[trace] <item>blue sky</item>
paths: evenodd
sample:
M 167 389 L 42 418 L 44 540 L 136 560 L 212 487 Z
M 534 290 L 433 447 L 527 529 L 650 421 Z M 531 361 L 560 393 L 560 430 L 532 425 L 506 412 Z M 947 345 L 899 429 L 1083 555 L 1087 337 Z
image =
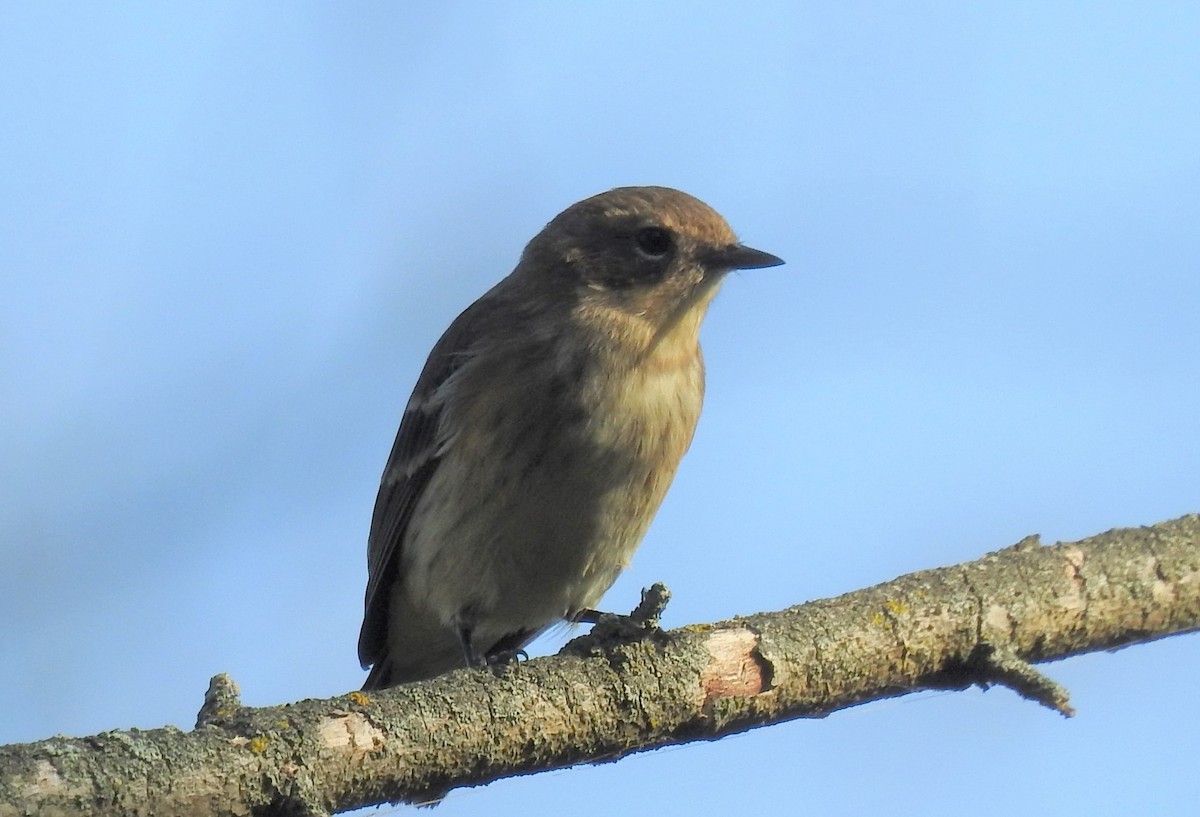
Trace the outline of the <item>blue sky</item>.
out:
M 1039 531 L 1048 542 L 1200 511 L 1200 48 L 1200 6 L 1190 3 L 618 3 L 614 4 L 211 3 L 5 4 L 0 16 L 0 602 L 0 743 L 129 727 L 191 726 L 210 674 L 229 671 L 253 706 L 343 693 L 363 681 L 354 655 L 365 576 L 365 540 L 375 489 L 404 403 L 430 346 L 458 312 L 510 270 L 525 242 L 565 205 L 616 185 L 657 183 L 686 189 L 721 210 L 746 242 L 786 258 L 787 266 L 732 275 L 705 322 L 709 398 L 695 443 L 636 561 L 604 600 L 609 609 L 630 610 L 641 587 L 662 579 L 674 591 L 667 626 L 715 620 L 854 590 L 913 570 L 970 559 Z M 648 806 L 663 814 L 793 807 L 809 814 L 1072 813 L 1190 812 L 1200 710 L 1187 680 L 1200 674 L 1200 641 L 1187 637 L 1045 667 L 1072 690 L 1079 716 L 1068 722 L 1001 689 L 915 696 L 736 737 L 452 794 L 438 814 L 614 814 Z

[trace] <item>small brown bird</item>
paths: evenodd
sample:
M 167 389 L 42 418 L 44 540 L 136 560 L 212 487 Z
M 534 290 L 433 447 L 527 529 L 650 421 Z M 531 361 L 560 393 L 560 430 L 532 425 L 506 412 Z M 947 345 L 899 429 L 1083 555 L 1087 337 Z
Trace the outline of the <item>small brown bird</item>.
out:
M 697 424 L 704 390 L 704 368 L 697 332 L 720 282 L 730 270 L 775 266 L 783 260 L 740 244 L 723 218 L 700 200 L 674 189 L 628 186 L 580 201 L 557 216 L 528 244 L 515 270 L 460 315 L 432 350 L 406 408 L 377 496 L 370 533 L 365 613 L 358 648 L 363 667 L 372 667 L 363 689 L 378 689 L 508 657 L 546 628 L 592 609 L 628 563 L 668 489 Z

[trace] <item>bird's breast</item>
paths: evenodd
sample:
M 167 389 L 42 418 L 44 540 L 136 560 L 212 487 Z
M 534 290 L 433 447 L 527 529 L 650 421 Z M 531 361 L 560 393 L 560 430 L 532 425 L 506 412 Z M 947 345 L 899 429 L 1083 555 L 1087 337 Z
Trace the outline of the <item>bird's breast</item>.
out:
M 596 604 L 632 555 L 655 514 L 693 437 L 703 397 L 703 367 L 698 348 L 695 355 L 634 365 L 602 355 L 566 357 L 551 355 L 516 356 L 466 374 L 490 381 L 473 384 L 467 379 L 456 385 L 479 398 L 458 403 L 458 414 L 448 417 L 453 436 L 445 446 L 443 458 L 416 511 L 405 548 L 408 580 L 436 595 L 429 603 L 448 617 L 465 605 L 481 610 L 502 610 L 506 620 L 496 627 L 539 626 Z

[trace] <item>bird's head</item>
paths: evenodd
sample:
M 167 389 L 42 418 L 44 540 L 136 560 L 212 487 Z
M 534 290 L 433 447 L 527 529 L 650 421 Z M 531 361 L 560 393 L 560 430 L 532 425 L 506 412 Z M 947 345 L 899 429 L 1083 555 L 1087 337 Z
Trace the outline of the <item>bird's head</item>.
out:
M 580 201 L 559 214 L 528 244 L 516 274 L 539 289 L 553 290 L 569 296 L 582 315 L 624 315 L 668 330 L 689 315 L 698 323 L 721 280 L 730 270 L 769 267 L 784 263 L 779 257 L 740 244 L 724 218 L 701 200 L 677 190 L 663 187 L 621 187 Z

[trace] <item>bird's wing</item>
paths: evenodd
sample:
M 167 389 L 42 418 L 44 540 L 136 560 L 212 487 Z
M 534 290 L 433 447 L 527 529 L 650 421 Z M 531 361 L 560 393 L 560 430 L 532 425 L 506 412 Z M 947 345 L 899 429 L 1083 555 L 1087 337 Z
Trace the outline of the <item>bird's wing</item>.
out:
M 365 597 L 365 612 L 358 645 L 359 658 L 364 668 L 381 659 L 386 652 L 390 589 L 400 577 L 401 547 L 415 507 L 441 459 L 441 447 L 445 436 L 443 427 L 445 390 L 440 388 L 470 356 L 481 331 L 486 310 L 479 310 L 482 299 L 461 314 L 450 326 L 432 350 L 410 398 L 382 478 L 373 513 L 368 546 L 368 580 Z

